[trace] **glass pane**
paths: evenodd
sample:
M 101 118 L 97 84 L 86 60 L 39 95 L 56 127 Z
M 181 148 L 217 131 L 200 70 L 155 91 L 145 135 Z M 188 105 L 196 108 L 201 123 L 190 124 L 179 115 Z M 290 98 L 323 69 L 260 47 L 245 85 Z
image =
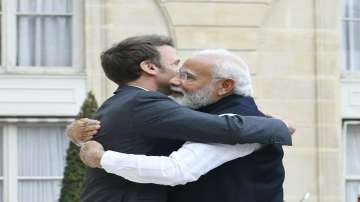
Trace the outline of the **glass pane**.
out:
M 0 127 L 0 176 L 3 177 L 3 129 L 4 128 Z M 0 180 L 0 202 L 4 201 L 3 200 L 3 180 Z
M 352 18 L 360 18 L 360 1 L 358 0 L 345 0 L 345 17 Z
M 3 129 L 4 128 L 0 127 L 0 175 L 2 178 L 3 174 Z M 3 182 L 4 181 L 0 180 L 0 202 L 4 201 L 3 200 Z
M 2 64 L 2 56 L 1 58 L 2 52 L 2 16 L 0 13 L 0 67 Z M 0 1 L 1 3 L 1 0 Z
M 347 129 L 346 140 L 346 174 L 349 175 L 360 175 L 360 146 L 359 148 L 360 142 L 360 125 L 349 125 Z
M 65 164 L 66 150 L 69 144 L 67 139 L 64 134 L 65 127 L 18 127 L 18 176 L 62 176 L 63 174 Z
M 42 13 L 71 13 L 72 11 L 72 6 L 73 0 L 18 0 L 18 11 L 21 12 Z
M 346 202 L 356 202 L 358 201 L 358 197 L 360 197 L 360 181 L 347 181 L 346 184 Z
M 72 22 L 71 17 L 34 17 L 24 16 L 22 17 L 18 17 L 17 50 L 17 66 L 72 66 Z
M 4 176 L 3 175 L 3 129 L 4 128 L 0 127 L 0 177 Z
M 360 22 L 354 22 L 344 21 L 343 27 L 343 31 L 344 35 L 343 41 L 345 52 L 345 58 L 347 70 L 356 71 L 360 71 L 360 34 L 359 36 L 360 30 Z
M 21 202 L 53 202 L 58 200 L 60 195 L 61 184 L 61 180 L 43 180 L 39 181 L 33 180 L 27 180 L 25 181 L 20 181 L 18 187 L 19 192 L 18 193 L 18 201 Z
M 0 180 L 0 202 L 3 202 L 3 182 L 4 181 Z

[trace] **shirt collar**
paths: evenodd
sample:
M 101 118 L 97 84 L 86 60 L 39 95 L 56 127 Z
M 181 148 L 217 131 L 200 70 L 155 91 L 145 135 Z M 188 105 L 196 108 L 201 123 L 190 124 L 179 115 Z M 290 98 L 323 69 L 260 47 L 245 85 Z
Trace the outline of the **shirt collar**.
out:
M 141 89 L 146 91 L 150 91 L 147 89 L 136 85 L 128 84 L 128 86 L 130 86 Z

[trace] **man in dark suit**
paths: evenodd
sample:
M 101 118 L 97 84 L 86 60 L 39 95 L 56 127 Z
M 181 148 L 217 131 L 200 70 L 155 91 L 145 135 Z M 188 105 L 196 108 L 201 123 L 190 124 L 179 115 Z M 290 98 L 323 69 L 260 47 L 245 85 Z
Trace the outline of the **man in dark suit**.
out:
M 254 117 L 232 116 L 220 117 L 190 110 L 177 104 L 164 95 L 156 91 L 169 93 L 169 80 L 175 75 L 179 61 L 176 58 L 176 53 L 171 41 L 168 37 L 154 36 L 130 37 L 103 53 L 101 58 L 104 71 L 107 77 L 119 85 L 115 95 L 108 99 L 99 109 L 95 117 L 102 124 L 101 129 L 95 139 L 104 145 L 104 149 L 127 153 L 153 155 L 168 155 L 182 145 L 185 140 L 201 142 L 216 142 L 228 144 L 255 142 L 266 144 L 292 144 L 288 129 L 284 123 L 278 120 Z M 81 197 L 81 201 L 89 201 L 93 202 L 100 201 L 166 201 L 166 187 L 152 184 L 143 184 L 131 182 L 115 175 L 109 174 L 102 170 L 94 168 L 89 170 L 84 191 Z M 70 136 L 74 139 L 78 139 L 77 133 L 71 133 L 70 129 Z
M 165 185 L 175 185 L 189 183 L 184 186 L 179 186 L 169 189 L 168 202 L 196 202 L 200 201 L 215 202 L 219 201 L 230 202 L 242 201 L 247 202 L 283 202 L 283 184 L 285 173 L 282 162 L 283 152 L 281 145 L 239 144 L 235 145 L 209 144 L 188 142 L 168 157 L 161 157 L 127 154 L 108 151 L 104 153 L 101 145 L 95 142 L 89 142 L 83 148 L 90 147 L 80 154 L 87 165 L 89 160 L 102 153 L 101 160 L 101 166 L 108 172 L 116 174 L 135 182 L 144 183 L 153 183 Z M 218 114 L 240 114 L 246 116 L 255 116 L 266 117 L 263 113 L 259 111 L 251 95 L 252 91 L 250 73 L 246 64 L 238 57 L 225 50 L 207 50 L 198 52 L 184 63 L 178 76 L 172 79 L 173 90 L 181 95 L 175 98 L 178 102 L 203 112 Z M 96 165 L 100 168 L 100 160 Z M 206 173 L 208 173 L 199 179 L 197 178 Z

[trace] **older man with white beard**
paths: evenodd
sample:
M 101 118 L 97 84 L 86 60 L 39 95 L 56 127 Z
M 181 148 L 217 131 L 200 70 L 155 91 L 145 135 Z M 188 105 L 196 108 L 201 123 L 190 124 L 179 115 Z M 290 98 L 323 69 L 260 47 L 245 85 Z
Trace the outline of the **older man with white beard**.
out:
M 185 186 L 177 186 L 169 190 L 168 197 L 168 202 L 183 202 L 220 201 L 231 202 L 235 201 L 254 202 L 283 202 L 283 184 L 285 173 L 282 162 L 283 152 L 281 145 L 240 144 L 232 145 L 186 142 L 179 150 L 175 151 L 169 156 L 149 156 L 119 153 L 111 151 L 104 152 L 102 147 L 98 142 L 91 141 L 82 146 L 81 157 L 84 163 L 92 167 L 101 167 L 108 172 L 121 176 L 131 181 L 142 183 L 152 183 L 172 186 L 186 184 Z M 251 95 L 252 91 L 251 80 L 249 70 L 245 62 L 235 55 L 225 50 L 219 49 L 217 50 L 205 50 L 196 53 L 184 63 L 176 77 L 171 80 L 173 93 L 171 97 L 177 102 L 181 104 L 203 112 L 221 115 L 238 114 L 246 116 L 265 116 L 257 107 Z

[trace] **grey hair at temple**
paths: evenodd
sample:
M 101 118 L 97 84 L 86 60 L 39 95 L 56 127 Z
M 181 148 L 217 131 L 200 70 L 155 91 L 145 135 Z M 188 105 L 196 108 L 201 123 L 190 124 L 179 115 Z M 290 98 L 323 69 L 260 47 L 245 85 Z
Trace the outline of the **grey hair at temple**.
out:
M 213 76 L 212 74 L 214 80 L 218 78 L 232 79 L 236 82 L 235 86 L 234 93 L 245 96 L 251 96 L 253 91 L 250 73 L 248 65 L 238 56 L 224 49 L 209 49 L 205 50 L 198 51 L 193 54 L 194 57 L 205 57 L 210 58 L 215 61 L 215 65 L 213 67 Z

